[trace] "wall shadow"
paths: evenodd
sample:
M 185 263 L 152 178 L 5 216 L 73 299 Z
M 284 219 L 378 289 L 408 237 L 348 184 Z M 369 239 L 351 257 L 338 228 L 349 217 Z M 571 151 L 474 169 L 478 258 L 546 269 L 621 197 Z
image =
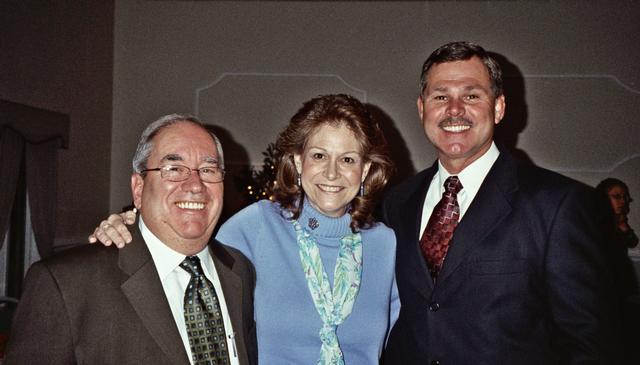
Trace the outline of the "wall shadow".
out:
M 496 128 L 494 138 L 499 145 L 507 148 L 518 161 L 533 164 L 533 162 L 527 153 L 523 150 L 518 148 L 518 142 L 519 134 L 525 130 L 528 122 L 528 108 L 526 100 L 526 93 L 524 76 L 518 67 L 510 61 L 503 55 L 492 52 L 488 53 L 500 64 L 503 74 L 503 87 L 506 100 L 506 111 L 503 119 Z
M 416 171 L 412 161 L 411 154 L 400 132 L 396 127 L 396 124 L 390 116 L 380 108 L 375 105 L 367 103 L 365 105 L 369 111 L 373 119 L 378 122 L 384 134 L 389 146 L 389 151 L 390 157 L 394 164 L 395 169 L 387 187 L 393 186 L 406 179 L 414 175 Z
M 232 134 L 226 129 L 216 125 L 205 125 L 206 129 L 212 132 L 219 138 L 222 145 L 225 161 L 225 167 L 224 196 L 222 213 L 217 225 L 218 227 L 234 214 L 251 203 L 245 192 L 246 185 L 250 180 L 251 175 L 250 170 L 250 160 L 247 150 L 233 138 Z

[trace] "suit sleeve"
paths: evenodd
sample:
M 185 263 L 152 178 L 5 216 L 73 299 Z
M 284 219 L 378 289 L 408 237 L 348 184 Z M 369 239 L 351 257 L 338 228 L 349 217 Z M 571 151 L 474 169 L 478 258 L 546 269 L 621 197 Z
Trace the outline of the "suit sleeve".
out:
M 592 196 L 588 192 L 575 189 L 568 193 L 559 205 L 551 227 L 546 257 L 546 280 L 550 315 L 554 325 L 552 339 L 553 345 L 561 355 L 563 364 L 604 363 L 612 363 L 616 352 L 612 347 L 616 342 L 613 337 L 611 296 L 608 289 L 610 281 L 609 272 L 606 266 L 606 256 L 603 250 L 601 233 L 595 223 L 595 211 L 592 204 Z
M 76 363 L 70 323 L 63 297 L 49 269 L 43 263 L 36 263 L 29 269 L 25 281 L 25 288 L 13 321 L 5 364 L 69 364 Z

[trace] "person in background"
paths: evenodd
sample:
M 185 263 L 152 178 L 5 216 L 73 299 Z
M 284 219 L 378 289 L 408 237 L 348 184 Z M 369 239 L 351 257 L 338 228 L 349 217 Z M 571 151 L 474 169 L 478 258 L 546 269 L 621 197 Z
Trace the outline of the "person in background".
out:
M 265 364 L 334 364 L 369 365 L 378 363 L 388 333 L 397 318 L 400 306 L 394 274 L 395 252 L 395 237 L 393 231 L 372 218 L 377 199 L 388 181 L 391 165 L 382 131 L 359 100 L 347 95 L 323 95 L 304 103 L 277 140 L 277 182 L 272 201 L 262 200 L 247 207 L 229 219 L 219 230 L 217 239 L 242 251 L 255 265 L 257 276 L 255 295 L 255 317 L 257 328 L 259 362 Z M 130 238 L 122 221 L 131 217 L 131 212 L 121 215 L 112 215 L 98 227 L 90 240 L 121 246 Z
M 623 181 L 613 178 L 606 178 L 596 186 L 600 206 L 599 210 L 602 221 L 602 226 L 607 236 L 606 243 L 606 249 L 610 265 L 610 269 L 614 277 L 613 287 L 616 295 L 618 312 L 621 318 L 620 324 L 621 338 L 623 346 L 623 357 L 627 364 L 635 364 L 640 363 L 640 351 L 637 345 L 638 333 L 640 329 L 640 290 L 636 273 L 633 263 L 628 254 L 628 249 L 637 246 L 638 239 L 628 222 L 627 217 L 632 199 L 627 186 Z
M 134 205 L 140 213 L 138 225 L 132 227 L 132 244 L 121 250 L 99 246 L 80 246 L 34 264 L 29 270 L 25 282 L 25 289 L 16 313 L 5 364 L 229 364 L 241 365 L 258 363 L 253 306 L 255 272 L 252 264 L 237 250 L 210 239 L 222 211 L 224 166 L 222 148 L 216 136 L 211 133 L 194 117 L 174 114 L 165 116 L 150 124 L 142 134 L 133 161 L 131 184 Z
M 597 185 L 596 190 L 602 197 L 606 197 L 610 204 L 611 216 L 612 237 L 614 242 L 626 248 L 633 248 L 637 246 L 639 241 L 638 237 L 628 223 L 628 216 L 630 209 L 630 204 L 633 200 L 629 192 L 628 186 L 621 180 L 613 178 L 606 178 Z
M 399 318 L 392 330 L 383 358 L 386 364 L 614 364 L 616 353 L 610 319 L 609 271 L 602 251 L 601 234 L 596 227 L 592 188 L 550 171 L 519 163 L 503 148 L 493 142 L 495 126 L 503 119 L 507 105 L 499 65 L 481 46 L 468 42 L 451 42 L 435 50 L 423 65 L 417 102 L 418 113 L 427 138 L 437 151 L 438 159 L 433 165 L 392 189 L 384 198 L 383 221 L 394 229 L 398 241 L 396 273 L 402 307 Z

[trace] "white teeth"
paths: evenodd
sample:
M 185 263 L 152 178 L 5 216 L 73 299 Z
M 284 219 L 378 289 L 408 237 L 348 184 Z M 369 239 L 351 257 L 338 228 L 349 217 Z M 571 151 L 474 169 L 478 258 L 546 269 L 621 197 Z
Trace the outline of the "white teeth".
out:
M 321 185 L 317 185 L 319 186 L 321 190 L 328 192 L 337 192 L 341 190 L 342 188 L 338 186 Z
M 205 205 L 204 203 L 200 202 L 177 202 L 176 204 L 179 208 L 183 209 L 196 210 L 200 210 L 204 209 Z
M 455 133 L 465 131 L 471 128 L 469 127 L 471 126 L 463 125 L 455 125 L 451 126 L 447 126 L 443 127 L 444 130 L 448 132 L 451 132 Z

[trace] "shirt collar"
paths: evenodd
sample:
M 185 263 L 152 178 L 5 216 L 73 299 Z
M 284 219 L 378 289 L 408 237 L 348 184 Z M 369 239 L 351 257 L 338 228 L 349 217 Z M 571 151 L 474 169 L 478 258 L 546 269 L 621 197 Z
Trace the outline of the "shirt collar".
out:
M 165 244 L 151 232 L 145 224 L 141 216 L 140 215 L 139 224 L 139 229 L 149 250 L 156 267 L 160 279 L 164 282 L 168 275 L 180 265 L 187 256 L 172 249 Z M 197 254 L 204 266 L 205 274 L 213 273 L 213 267 L 207 247 L 205 247 L 202 251 Z
M 489 148 L 489 149 L 480 157 L 465 168 L 457 175 L 466 193 L 475 196 L 486 176 L 494 163 L 497 159 L 500 153 L 494 141 Z M 444 167 L 438 159 L 439 178 L 440 178 L 439 186 L 442 194 L 442 192 L 445 180 L 450 176 L 452 176 Z

